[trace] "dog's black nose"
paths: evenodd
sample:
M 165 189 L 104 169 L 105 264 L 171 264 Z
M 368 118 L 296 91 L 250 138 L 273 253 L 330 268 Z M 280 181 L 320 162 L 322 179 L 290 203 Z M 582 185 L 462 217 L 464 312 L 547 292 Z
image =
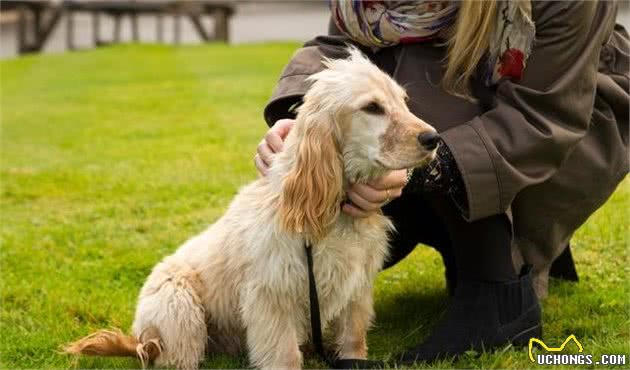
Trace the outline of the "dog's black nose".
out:
M 438 133 L 434 131 L 427 131 L 429 132 L 424 132 L 420 134 L 419 134 L 417 138 L 419 143 L 427 150 L 433 150 L 437 147 L 440 140 L 440 137 Z

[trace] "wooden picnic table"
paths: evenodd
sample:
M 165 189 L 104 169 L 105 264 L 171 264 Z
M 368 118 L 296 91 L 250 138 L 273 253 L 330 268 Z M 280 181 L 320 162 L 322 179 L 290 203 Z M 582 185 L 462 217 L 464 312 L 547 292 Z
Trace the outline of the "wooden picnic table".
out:
M 216 1 L 186 0 L 152 1 L 148 0 L 136 1 L 123 1 L 119 0 L 99 1 L 65 0 L 60 3 L 55 3 L 48 0 L 1 0 L 0 5 L 1 10 L 17 9 L 19 13 L 18 38 L 18 53 L 40 51 L 63 13 L 66 17 L 66 43 L 69 50 L 75 49 L 74 38 L 74 15 L 78 12 L 88 12 L 92 14 L 92 30 L 94 45 L 98 46 L 113 42 L 117 43 L 121 41 L 121 22 L 123 17 L 127 16 L 131 19 L 132 41 L 139 41 L 138 15 L 149 14 L 157 17 L 156 28 L 157 40 L 163 43 L 163 16 L 168 15 L 174 16 L 174 41 L 178 44 L 181 40 L 181 19 L 185 17 L 190 20 L 201 40 L 206 42 L 215 40 L 229 42 L 229 20 L 234 12 L 234 5 L 228 2 Z M 103 13 L 114 18 L 114 29 L 112 41 L 104 41 L 100 35 L 100 17 Z M 28 41 L 27 18 L 28 11 L 33 15 L 35 29 L 33 42 Z M 214 20 L 214 32 L 208 32 L 202 21 L 202 16 L 212 16 Z M 45 23 L 42 19 L 44 13 L 51 13 Z
M 92 13 L 93 19 L 93 34 L 95 46 L 105 43 L 100 39 L 99 30 L 99 13 L 104 13 L 114 18 L 114 31 L 113 42 L 120 42 L 120 24 L 123 16 L 129 16 L 131 20 L 132 40 L 139 41 L 138 16 L 142 14 L 152 14 L 157 17 L 156 30 L 158 41 L 163 41 L 163 16 L 169 14 L 174 16 L 174 36 L 176 44 L 181 41 L 181 17 L 187 17 L 191 21 L 200 38 L 206 42 L 216 40 L 229 42 L 229 19 L 235 11 L 233 5 L 225 2 L 213 1 L 107 1 L 93 1 L 65 0 L 62 5 L 68 14 L 67 22 L 68 36 L 67 42 L 69 50 L 74 48 L 73 39 L 74 35 L 73 12 L 84 11 Z M 209 33 L 204 26 L 200 18 L 205 15 L 210 15 L 214 17 L 215 25 L 213 34 Z
M 17 37 L 18 53 L 35 52 L 41 50 L 48 39 L 61 16 L 61 9 L 48 0 L 32 0 L 28 1 L 20 0 L 2 0 L 0 3 L 0 11 L 15 10 L 18 14 L 18 24 Z M 28 19 L 29 13 L 33 19 L 33 30 L 29 33 L 28 24 Z

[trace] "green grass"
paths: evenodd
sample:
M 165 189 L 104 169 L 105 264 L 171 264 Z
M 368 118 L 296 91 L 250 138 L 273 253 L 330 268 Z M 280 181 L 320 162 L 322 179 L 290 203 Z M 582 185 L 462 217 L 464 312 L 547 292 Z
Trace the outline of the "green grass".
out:
M 0 62 L 2 99 L 0 251 L 1 287 L 0 368 L 139 368 L 139 363 L 132 359 L 73 359 L 57 352 L 60 345 L 100 327 L 130 327 L 137 293 L 153 265 L 183 242 L 219 217 L 239 187 L 256 177 L 252 161 L 255 147 L 265 130 L 261 112 L 279 74 L 297 44 L 274 44 L 232 47 L 220 46 L 169 47 L 165 46 L 123 46 L 59 55 L 41 55 Z M 552 282 L 550 295 L 544 302 L 545 342 L 556 346 L 570 334 L 576 334 L 587 353 L 630 353 L 630 316 L 628 238 L 628 200 L 630 193 L 627 183 L 577 232 L 574 243 L 581 283 Z M 372 358 L 385 358 L 423 339 L 445 306 L 446 296 L 439 255 L 427 248 L 418 248 L 409 259 L 379 276 L 376 288 L 377 325 L 368 336 Z M 506 348 L 496 353 L 472 354 L 454 362 L 444 361 L 431 366 L 437 368 L 533 368 L 524 349 Z M 236 368 L 248 366 L 244 358 L 209 358 L 204 367 Z M 311 357 L 305 366 L 321 366 Z

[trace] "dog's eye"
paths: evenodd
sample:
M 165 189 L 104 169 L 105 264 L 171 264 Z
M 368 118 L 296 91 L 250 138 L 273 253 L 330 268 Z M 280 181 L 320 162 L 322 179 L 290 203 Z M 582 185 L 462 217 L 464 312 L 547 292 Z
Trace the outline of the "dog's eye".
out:
M 383 107 L 379 104 L 375 102 L 371 102 L 362 108 L 363 111 L 369 114 L 373 114 L 377 115 L 384 114 L 385 112 Z

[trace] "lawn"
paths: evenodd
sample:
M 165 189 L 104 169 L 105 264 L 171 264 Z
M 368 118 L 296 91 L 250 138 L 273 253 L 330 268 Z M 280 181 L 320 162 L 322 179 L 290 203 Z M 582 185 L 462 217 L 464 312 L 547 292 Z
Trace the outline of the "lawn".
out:
M 231 46 L 120 46 L 70 54 L 30 56 L 1 62 L 1 178 L 0 269 L 1 273 L 0 368 L 138 368 L 140 363 L 132 359 L 77 359 L 57 353 L 60 345 L 100 327 L 130 328 L 137 293 L 153 265 L 183 242 L 219 217 L 239 187 L 256 177 L 252 157 L 265 128 L 261 113 L 282 67 L 298 44 Z M 569 335 L 574 333 L 584 346 L 584 353 L 630 353 L 630 323 L 628 225 L 630 188 L 627 181 L 579 231 L 572 243 L 582 281 L 578 284 L 553 281 L 544 305 L 545 340 L 549 346 L 557 346 Z M 440 257 L 429 248 L 418 248 L 409 259 L 380 275 L 376 287 L 377 326 L 369 334 L 370 357 L 386 359 L 409 345 L 420 342 L 445 308 L 446 293 Z M 495 353 L 470 354 L 456 361 L 443 361 L 430 366 L 437 368 L 533 368 L 526 349 L 505 348 Z M 206 368 L 246 368 L 245 358 L 213 357 L 204 362 Z M 305 367 L 322 366 L 310 358 Z

